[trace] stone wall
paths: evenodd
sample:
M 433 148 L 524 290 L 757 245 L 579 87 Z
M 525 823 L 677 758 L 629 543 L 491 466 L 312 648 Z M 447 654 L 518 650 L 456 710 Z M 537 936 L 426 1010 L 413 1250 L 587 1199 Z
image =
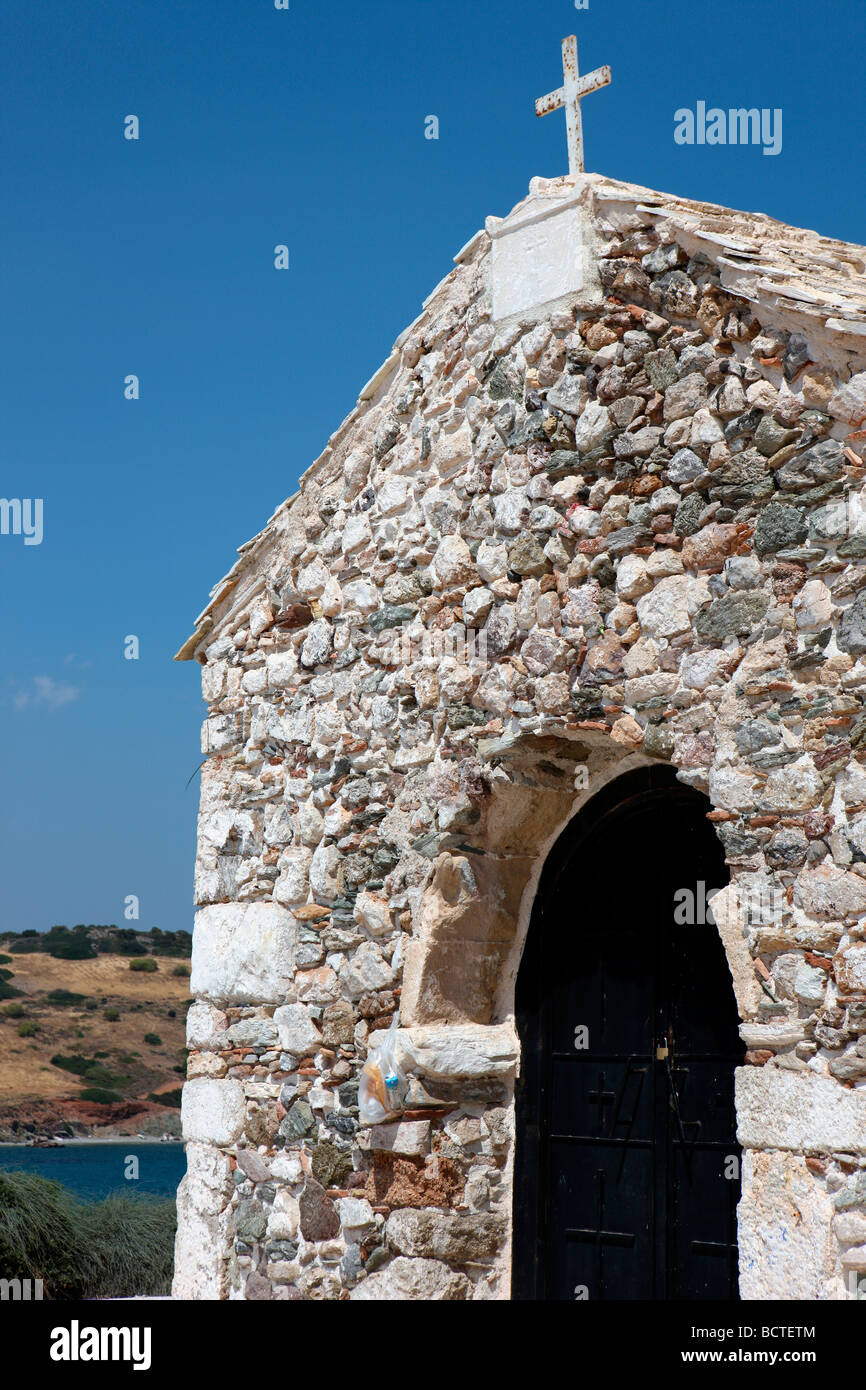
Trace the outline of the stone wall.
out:
M 514 1080 L 520 1052 L 513 1026 L 513 984 L 544 855 L 581 803 L 618 772 L 660 758 L 711 797 L 732 880 L 713 908 L 728 954 L 748 1051 L 737 1081 L 740 1139 L 746 1149 L 740 1227 L 743 1297 L 846 1298 L 850 1271 L 866 1270 L 866 529 L 861 509 L 866 406 L 863 336 L 838 321 L 838 295 L 813 277 L 846 259 L 835 245 L 811 238 L 800 299 L 757 290 L 734 214 L 672 201 L 587 178 L 577 185 L 590 276 L 545 310 L 492 323 L 491 237 L 471 241 L 293 497 L 246 548 L 180 655 L 202 662 L 204 721 L 188 1074 L 182 1107 L 190 1170 L 181 1188 L 175 1295 L 187 1298 L 508 1299 Z M 401 1060 L 425 1090 L 397 1121 L 371 1129 L 358 1126 L 357 1079 L 368 1049 L 399 1009 Z M 778 247 L 807 235 L 767 223 Z M 574 180 L 544 186 L 571 195 Z

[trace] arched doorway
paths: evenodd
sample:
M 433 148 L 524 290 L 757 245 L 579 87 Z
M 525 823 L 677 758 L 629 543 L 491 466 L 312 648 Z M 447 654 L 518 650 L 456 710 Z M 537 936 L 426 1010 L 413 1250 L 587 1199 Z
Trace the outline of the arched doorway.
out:
M 732 1076 L 743 1055 L 731 978 L 719 933 L 706 908 L 706 896 L 729 881 L 721 846 L 706 815 L 711 805 L 704 796 L 678 783 L 672 768 L 657 766 L 624 774 L 591 799 L 563 833 L 544 866 L 517 981 L 516 1012 L 522 1059 L 517 1094 L 513 1296 L 518 1299 L 737 1299 L 736 1209 L 740 1187 Z

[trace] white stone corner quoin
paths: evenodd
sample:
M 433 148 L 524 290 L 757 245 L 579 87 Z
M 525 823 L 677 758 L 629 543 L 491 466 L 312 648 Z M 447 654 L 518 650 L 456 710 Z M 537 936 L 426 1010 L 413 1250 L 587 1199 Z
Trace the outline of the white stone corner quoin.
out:
M 283 1003 L 294 973 L 295 918 L 288 910 L 274 903 L 215 904 L 201 908 L 196 915 L 193 937 L 191 992 L 197 997 L 219 1004 Z

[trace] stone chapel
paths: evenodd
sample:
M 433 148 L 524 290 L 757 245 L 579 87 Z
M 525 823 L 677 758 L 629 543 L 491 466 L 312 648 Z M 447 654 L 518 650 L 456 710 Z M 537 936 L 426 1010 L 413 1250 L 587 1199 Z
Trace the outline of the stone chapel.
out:
M 185 1300 L 846 1299 L 864 1296 L 866 1262 L 866 249 L 754 216 L 578 172 L 533 184 L 509 216 L 494 218 L 465 247 L 289 498 L 220 581 L 177 659 L 199 662 L 205 703 L 184 1131 L 189 1169 L 180 1189 L 174 1296 Z M 381 1122 L 363 1121 L 358 1086 L 385 1045 Z

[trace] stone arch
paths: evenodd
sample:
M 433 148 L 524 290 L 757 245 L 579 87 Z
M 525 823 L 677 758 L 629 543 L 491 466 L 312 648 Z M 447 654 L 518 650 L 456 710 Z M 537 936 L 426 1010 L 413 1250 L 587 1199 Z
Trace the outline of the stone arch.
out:
M 567 731 L 557 726 L 552 732 L 527 732 L 481 744 L 473 820 L 435 860 L 416 912 L 411 939 L 405 949 L 401 1021 L 405 1025 L 500 1024 L 513 1017 L 513 991 L 538 884 L 548 855 L 573 820 L 607 784 L 633 769 L 658 764 L 647 753 L 596 729 Z M 714 917 L 725 951 L 742 1020 L 754 1019 L 762 994 L 743 928 L 749 888 L 738 887 L 738 864 L 728 860 L 731 883 L 714 901 Z M 688 767 L 676 770 L 682 781 L 710 795 L 712 810 L 724 826 L 729 812 L 712 801 L 712 781 L 702 772 Z M 749 664 L 753 671 L 765 661 L 763 657 Z M 762 909 L 760 892 L 752 906 Z M 744 775 L 735 765 L 730 776 Z
M 592 730 L 567 738 L 560 734 L 530 734 L 510 740 L 492 741 L 484 756 L 492 773 L 484 791 L 479 820 L 454 848 L 438 856 L 418 909 L 415 931 L 405 953 L 401 1021 L 402 1025 L 500 1024 L 514 1018 L 514 988 L 538 886 L 548 855 L 574 819 L 606 785 L 635 768 L 655 765 L 647 755 L 624 747 L 605 735 Z M 716 922 L 724 945 L 742 1019 L 753 1015 L 760 992 L 729 893 L 717 903 Z

